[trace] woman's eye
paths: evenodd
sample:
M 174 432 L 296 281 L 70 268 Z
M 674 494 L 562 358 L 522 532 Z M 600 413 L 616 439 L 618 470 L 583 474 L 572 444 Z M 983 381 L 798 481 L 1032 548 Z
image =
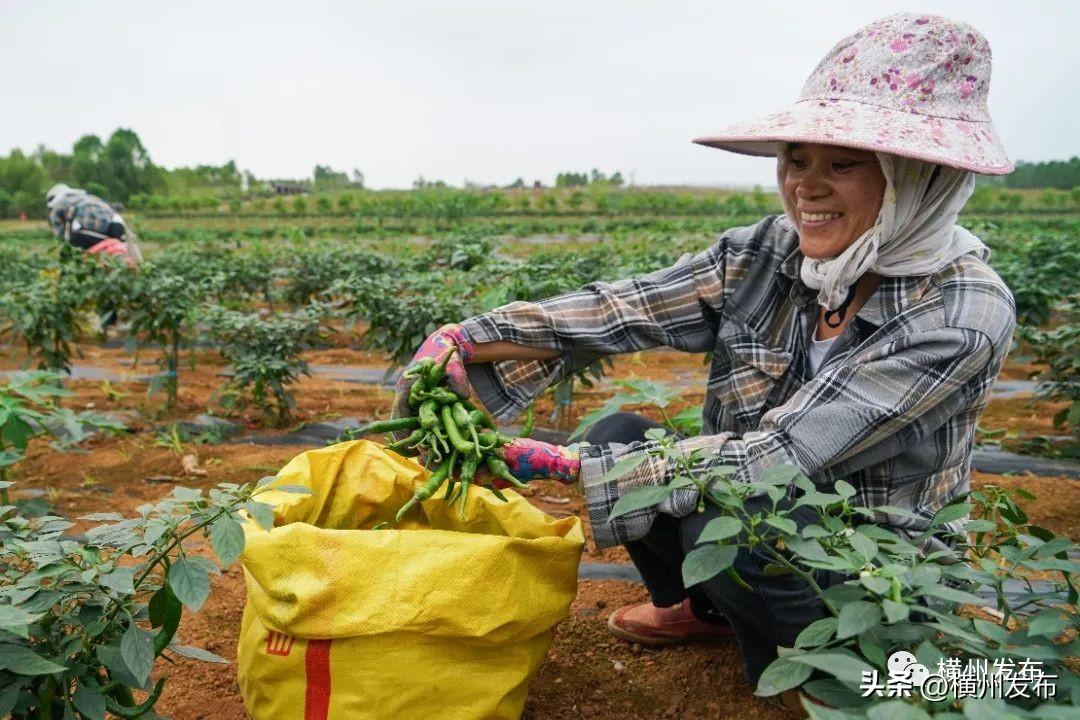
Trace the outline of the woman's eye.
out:
M 846 161 L 839 161 L 831 163 L 834 170 L 846 170 L 854 166 L 855 164 L 854 162 Z
M 806 166 L 804 161 L 792 158 L 790 162 L 793 167 L 800 170 Z

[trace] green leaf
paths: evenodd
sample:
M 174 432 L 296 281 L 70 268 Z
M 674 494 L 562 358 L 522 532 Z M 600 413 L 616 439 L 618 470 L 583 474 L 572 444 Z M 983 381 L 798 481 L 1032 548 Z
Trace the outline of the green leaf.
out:
M 242 526 L 228 514 L 223 514 L 208 528 L 212 547 L 222 566 L 227 567 L 233 563 L 242 553 L 245 545 L 245 536 Z
M 974 628 L 983 636 L 1000 644 L 1005 644 L 1008 640 L 1008 632 L 1001 626 L 996 623 L 990 622 L 981 618 L 973 618 Z
M 797 524 L 789 518 L 775 515 L 771 515 L 763 519 L 765 523 L 786 533 L 794 535 L 798 532 Z
M 887 505 L 877 506 L 871 509 L 875 511 L 885 513 L 889 515 L 894 515 L 908 519 L 918 520 L 920 521 L 924 519 L 919 515 L 908 509 Z
M 785 547 L 797 555 L 805 559 L 826 562 L 830 562 L 830 557 L 824 548 L 819 543 L 814 540 L 805 540 L 796 536 L 784 537 Z
M 794 662 L 785 656 L 776 658 L 768 665 L 759 678 L 754 694 L 763 697 L 776 695 L 782 692 L 799 686 L 809 679 L 813 672 L 813 668 L 808 665 Z
M 877 543 L 873 540 L 860 533 L 856 532 L 847 539 L 853 548 L 868 562 L 874 559 L 878 551 Z
M 168 575 L 168 583 L 176 597 L 192 612 L 198 611 L 208 597 L 210 590 L 210 580 L 209 573 L 203 564 L 191 561 L 187 556 L 179 556 L 170 567 Z
M 26 626 L 36 621 L 42 617 L 43 613 L 31 613 L 19 607 L 8 605 L 0 605 L 0 628 L 8 632 L 25 637 L 26 637 Z
M 899 623 L 907 620 L 910 613 L 910 607 L 905 603 L 899 603 L 889 599 L 884 599 L 882 605 L 887 620 L 891 623 Z
M 742 522 L 737 518 L 730 516 L 722 516 L 713 519 L 706 524 L 696 542 L 698 544 L 706 542 L 714 542 L 733 537 L 743 530 Z
M 927 585 L 920 588 L 916 595 L 929 595 L 950 602 L 983 605 L 983 600 L 980 596 L 954 588 L 942 585 Z
M 284 485 L 276 486 L 271 489 L 275 490 L 293 493 L 309 495 L 313 494 L 311 488 L 305 486 L 293 484 L 286 484 Z
M 1038 613 L 1035 617 L 1030 620 L 1027 630 L 1029 637 L 1044 636 L 1052 639 L 1057 637 L 1061 632 L 1072 625 L 1071 621 L 1062 613 L 1056 610 L 1046 610 Z
M 866 711 L 866 717 L 870 720 L 930 720 L 930 715 L 921 708 L 903 700 L 888 700 L 873 703 Z
M 889 579 L 884 577 L 871 575 L 860 576 L 860 581 L 862 585 L 872 592 L 878 595 L 884 595 L 888 593 L 891 587 L 891 583 Z
M 836 617 L 828 617 L 817 620 L 806 627 L 800 632 L 795 641 L 795 647 L 800 649 L 822 645 L 832 639 L 836 632 L 838 621 Z
M 148 680 L 154 662 L 153 635 L 142 630 L 132 621 L 125 630 L 121 638 L 120 649 L 123 661 L 134 677 L 143 685 Z
M 86 678 L 80 678 L 76 690 L 72 696 L 72 703 L 85 720 L 104 720 L 106 707 L 104 696 L 98 687 Z
M 16 674 L 30 676 L 50 674 L 65 671 L 67 668 L 41 657 L 25 646 L 4 643 L 0 643 L 0 669 L 6 669 Z
M 112 678 L 125 685 L 135 688 L 145 687 L 145 683 L 141 684 L 131 673 L 123 659 L 119 646 L 115 645 L 100 645 L 95 648 L 95 653 L 98 659 L 109 671 Z
M 230 664 L 230 661 L 222 657 L 204 649 L 191 646 L 186 646 L 185 645 L 170 645 L 168 649 L 172 652 L 183 657 L 208 662 L 220 664 Z
M 825 652 L 786 656 L 797 662 L 804 663 L 823 671 L 845 682 L 859 684 L 863 672 L 872 672 L 874 668 L 868 663 L 849 650 L 838 648 Z
M 616 518 L 638 510 L 654 506 L 666 499 L 674 490 L 667 486 L 647 486 L 633 489 L 620 497 L 613 507 L 608 519 L 609 523 Z
M 801 471 L 797 467 L 790 465 L 780 465 L 767 468 L 762 472 L 761 481 L 762 482 L 774 485 L 789 485 Z
M 106 574 L 100 576 L 98 580 L 100 584 L 113 590 L 122 595 L 130 595 L 134 593 L 134 568 L 130 567 L 119 567 Z
M 837 632 L 837 639 L 843 639 L 854 636 L 879 624 L 882 618 L 881 608 L 875 603 L 863 601 L 856 601 L 843 606 L 840 611 Z
M 250 501 L 245 503 L 243 507 L 251 516 L 256 523 L 265 530 L 271 530 L 274 528 L 275 518 L 274 506 L 269 504 L 254 501 Z
M 631 472 L 636 469 L 648 459 L 648 455 L 642 453 L 628 454 L 616 462 L 597 482 L 600 484 L 607 484 Z
M 938 527 L 946 523 L 954 521 L 969 515 L 972 508 L 972 504 L 967 502 L 960 502 L 943 507 L 935 514 L 930 524 L 931 527 Z
M 148 606 L 148 613 L 151 624 L 155 628 L 167 624 L 171 624 L 177 621 L 182 613 L 182 605 L 166 582 L 151 597 Z
M 846 499 L 853 497 L 857 491 L 851 484 L 842 479 L 835 482 L 834 487 L 836 493 Z
M 738 546 L 728 545 L 708 544 L 696 548 L 687 554 L 682 564 L 682 574 L 685 587 L 689 587 L 708 580 L 714 577 L 725 570 L 733 564 L 739 550 Z

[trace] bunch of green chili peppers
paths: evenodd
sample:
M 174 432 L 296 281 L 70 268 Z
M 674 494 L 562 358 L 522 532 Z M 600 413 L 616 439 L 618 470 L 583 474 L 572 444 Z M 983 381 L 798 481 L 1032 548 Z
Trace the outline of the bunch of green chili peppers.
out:
M 422 359 L 405 371 L 404 376 L 416 378 L 409 392 L 408 405 L 412 414 L 406 417 L 372 423 L 362 428 L 347 431 L 345 438 L 377 433 L 412 431 L 407 437 L 384 446 L 388 449 L 407 457 L 421 456 L 432 475 L 396 513 L 395 522 L 400 522 L 412 507 L 435 495 L 445 482 L 444 501 L 459 503 L 459 516 L 463 518 L 467 494 L 479 469 L 485 467 L 492 477 L 518 488 L 528 487 L 512 475 L 503 457 L 501 448 L 515 438 L 500 433 L 487 415 L 467 400 L 461 398 L 445 385 L 446 366 L 453 353 L 453 348 L 439 364 L 432 358 Z M 491 482 L 483 485 L 504 503 L 508 498 Z M 530 405 L 522 436 L 530 434 L 533 414 Z

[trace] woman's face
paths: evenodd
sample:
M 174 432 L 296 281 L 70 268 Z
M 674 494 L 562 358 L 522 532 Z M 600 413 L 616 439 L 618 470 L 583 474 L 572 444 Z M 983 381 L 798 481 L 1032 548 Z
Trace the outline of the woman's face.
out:
M 802 253 L 808 258 L 825 259 L 837 256 L 874 224 L 882 204 L 886 182 L 874 152 L 821 144 L 792 144 L 780 162 L 781 191 L 786 205 L 794 215 Z

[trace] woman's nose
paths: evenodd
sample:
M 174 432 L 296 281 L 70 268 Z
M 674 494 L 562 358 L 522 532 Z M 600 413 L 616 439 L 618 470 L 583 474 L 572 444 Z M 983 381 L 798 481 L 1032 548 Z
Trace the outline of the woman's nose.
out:
M 818 170 L 810 167 L 800 179 L 795 189 L 796 196 L 802 199 L 810 199 L 824 196 L 828 194 L 829 190 L 828 184 L 824 181 L 823 174 Z

